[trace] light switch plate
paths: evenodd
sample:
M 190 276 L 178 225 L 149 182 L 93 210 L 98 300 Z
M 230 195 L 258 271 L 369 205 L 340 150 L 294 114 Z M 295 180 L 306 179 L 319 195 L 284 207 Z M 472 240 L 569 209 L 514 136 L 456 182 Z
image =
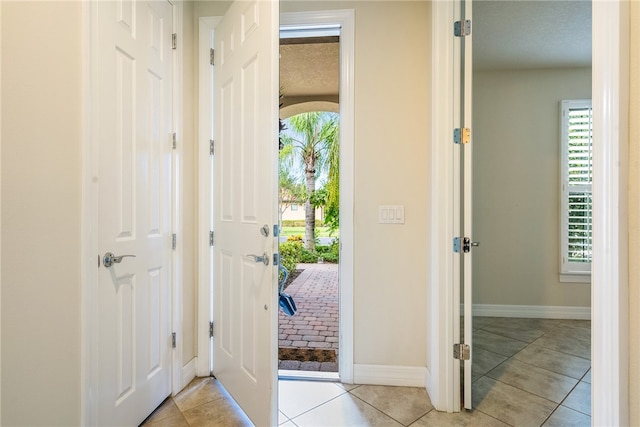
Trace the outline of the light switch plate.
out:
M 379 223 L 384 224 L 405 224 L 404 205 L 379 205 Z

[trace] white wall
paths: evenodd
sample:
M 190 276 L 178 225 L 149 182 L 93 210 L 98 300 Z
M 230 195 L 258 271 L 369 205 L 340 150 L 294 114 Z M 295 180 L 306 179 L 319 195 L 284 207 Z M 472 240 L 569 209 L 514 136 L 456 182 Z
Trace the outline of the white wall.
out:
M 640 2 L 631 2 L 630 31 L 631 35 L 630 68 L 630 131 L 629 172 L 630 176 L 629 187 L 629 291 L 630 334 L 629 338 L 630 354 L 637 354 L 640 349 L 640 336 L 638 331 L 640 324 L 640 313 L 637 308 L 640 304 L 640 163 L 640 24 Z M 630 425 L 640 425 L 640 359 L 636 357 L 630 357 L 629 381 Z
M 280 12 L 344 9 L 355 9 L 355 134 L 354 321 L 354 361 L 356 365 L 370 365 L 416 367 L 426 367 L 426 244 L 425 240 L 427 207 L 426 194 L 428 172 L 427 151 L 429 130 L 430 34 L 430 7 L 428 2 L 376 1 L 369 2 L 283 1 Z M 378 225 L 378 206 L 387 204 L 405 205 L 406 224 L 402 225 Z
M 559 101 L 566 99 L 591 99 L 591 69 L 559 69 L 554 70 L 514 70 L 478 71 L 474 72 L 473 127 L 474 161 L 473 186 L 474 196 L 473 239 L 481 242 L 480 248 L 474 252 L 474 304 L 491 304 L 590 307 L 590 284 L 559 283 L 559 212 L 559 158 L 560 148 Z
M 22 2 L 2 1 L 2 125 L 1 205 L 2 231 L 1 242 L 2 262 L 2 405 L 2 425 L 12 426 L 25 425 L 80 425 L 81 345 L 81 282 L 80 277 L 82 92 L 81 58 L 81 2 Z

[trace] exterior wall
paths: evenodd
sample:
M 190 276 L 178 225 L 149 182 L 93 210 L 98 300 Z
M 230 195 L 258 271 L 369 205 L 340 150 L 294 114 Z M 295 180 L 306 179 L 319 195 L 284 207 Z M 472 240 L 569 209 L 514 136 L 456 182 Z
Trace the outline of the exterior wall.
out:
M 2 417 L 0 424 L 10 426 L 27 425 L 31 426 L 80 425 L 81 393 L 81 283 L 80 279 L 82 130 L 82 3 L 77 1 L 61 2 L 24 2 L 2 1 L 2 84 L 2 201 L 2 330 Z
M 474 73 L 474 114 L 473 121 L 474 165 L 473 182 L 474 198 L 473 239 L 481 242 L 481 247 L 474 254 L 474 304 L 491 304 L 590 307 L 590 285 L 581 283 L 559 283 L 560 219 L 559 172 L 560 146 L 559 101 L 566 99 L 591 99 L 591 69 L 560 69 L 555 70 L 518 70 L 478 71 Z
M 426 273 L 426 234 L 428 167 L 427 150 L 430 127 L 430 4 L 425 1 L 339 1 L 283 1 L 280 12 L 355 9 L 355 138 L 354 315 L 354 364 L 417 367 L 426 367 L 427 304 Z M 378 205 L 405 204 L 406 223 L 402 225 L 378 224 Z
M 286 204 L 283 211 L 281 206 L 281 220 L 288 220 L 305 221 L 305 207 L 304 202 L 300 204 Z M 324 208 L 316 208 L 315 217 L 317 221 L 324 221 Z M 294 210 L 294 206 L 298 206 L 296 210 Z

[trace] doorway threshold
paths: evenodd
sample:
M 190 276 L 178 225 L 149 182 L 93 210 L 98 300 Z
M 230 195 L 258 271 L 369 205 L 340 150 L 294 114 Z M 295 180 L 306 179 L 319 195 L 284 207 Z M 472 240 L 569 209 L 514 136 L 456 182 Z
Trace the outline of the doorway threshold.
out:
M 278 370 L 278 378 L 281 380 L 302 380 L 315 381 L 340 382 L 339 372 L 306 371 L 296 370 Z

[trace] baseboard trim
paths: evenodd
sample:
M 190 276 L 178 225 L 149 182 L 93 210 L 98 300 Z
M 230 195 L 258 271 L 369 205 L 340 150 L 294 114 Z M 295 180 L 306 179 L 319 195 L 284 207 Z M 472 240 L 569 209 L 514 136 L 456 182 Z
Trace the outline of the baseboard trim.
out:
M 426 382 L 427 369 L 423 367 L 392 366 L 386 365 L 372 365 L 354 364 L 354 384 L 361 384 L 419 387 L 425 387 Z
M 196 377 L 197 357 L 193 357 L 188 363 L 183 366 L 182 370 L 182 374 L 183 388 L 185 387 Z
M 496 317 L 542 318 L 555 319 L 570 319 L 591 320 L 591 307 L 557 306 L 540 306 L 518 305 L 473 304 L 473 316 Z

